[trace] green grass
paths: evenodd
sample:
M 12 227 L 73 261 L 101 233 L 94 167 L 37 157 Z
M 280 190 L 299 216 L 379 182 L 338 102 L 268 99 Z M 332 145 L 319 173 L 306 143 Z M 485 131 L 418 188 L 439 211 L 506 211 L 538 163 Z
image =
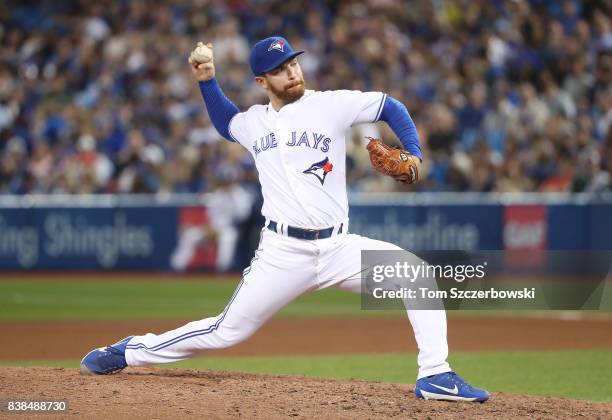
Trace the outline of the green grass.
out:
M 88 280 L 83 282 L 71 281 L 0 280 L 0 320 L 32 320 L 99 319 L 198 319 L 204 314 L 216 314 L 224 309 L 238 282 L 218 281 L 132 281 L 113 278 L 113 281 Z M 360 297 L 356 294 L 331 289 L 301 297 L 278 315 L 286 317 L 320 317 L 382 315 L 390 311 L 362 311 L 360 307 Z
M 176 280 L 171 277 L 166 280 L 145 280 L 133 281 L 132 277 L 99 277 L 80 280 L 57 280 L 53 278 L 35 279 L 3 279 L 0 283 L 0 320 L 65 320 L 128 319 L 200 319 L 204 315 L 213 315 L 222 311 L 233 292 L 238 282 L 213 280 L 193 281 Z M 362 310 L 360 295 L 334 289 L 328 289 L 301 297 L 281 311 L 278 316 L 296 318 L 339 317 L 404 316 L 401 310 L 382 311 Z M 449 311 L 449 316 L 498 315 L 523 316 L 533 315 L 531 311 L 462 311 Z M 581 315 L 602 315 L 610 312 L 600 311 L 580 311 Z M 554 315 L 554 311 L 538 311 L 545 315 Z
M 451 355 L 450 361 L 453 368 L 472 383 L 490 390 L 510 393 L 552 396 L 612 402 L 612 350 L 581 350 L 575 351 L 519 352 L 456 352 Z M 208 357 L 193 359 L 164 366 L 169 367 L 239 371 L 259 373 L 302 375 L 317 377 L 390 382 L 395 383 L 413 383 L 416 376 L 416 355 L 412 353 L 388 353 L 371 355 L 296 356 L 292 357 Z M 0 362 L 0 366 L 33 366 L 78 367 L 78 360 L 52 361 Z

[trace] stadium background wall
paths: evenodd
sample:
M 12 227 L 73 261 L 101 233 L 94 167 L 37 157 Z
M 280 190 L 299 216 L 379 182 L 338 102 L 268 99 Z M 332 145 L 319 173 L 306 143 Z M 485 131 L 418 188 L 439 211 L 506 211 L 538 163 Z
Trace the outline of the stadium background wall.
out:
M 0 270 L 36 269 L 47 270 L 171 270 L 170 257 L 177 247 L 179 234 L 187 225 L 207 225 L 206 196 L 177 195 L 162 198 L 151 196 L 119 196 L 21 197 L 3 196 L 0 201 Z M 395 243 L 408 250 L 501 250 L 505 249 L 574 250 L 612 250 L 612 199 L 608 197 L 573 194 L 530 195 L 448 194 L 390 194 L 382 195 L 361 194 L 351 196 L 351 231 Z M 246 231 L 251 240 L 239 242 L 234 269 L 246 266 L 254 249 L 262 222 L 260 218 L 251 221 Z M 213 239 L 199 247 L 188 270 L 214 270 L 216 244 Z

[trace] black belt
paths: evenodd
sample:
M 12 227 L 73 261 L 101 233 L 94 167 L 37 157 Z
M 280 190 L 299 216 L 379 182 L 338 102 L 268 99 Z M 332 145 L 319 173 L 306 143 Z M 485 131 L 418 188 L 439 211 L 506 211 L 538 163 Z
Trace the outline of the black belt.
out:
M 313 229 L 306 229 L 290 226 L 286 226 L 287 231 L 286 234 L 291 237 L 299 239 L 308 240 L 324 239 L 332 236 L 334 229 L 334 227 L 327 228 L 319 230 Z M 277 231 L 278 224 L 274 221 L 269 221 L 267 228 L 272 231 L 280 234 L 284 234 L 284 231 Z M 337 233 L 339 234 L 342 233 L 343 223 L 342 223 L 339 228 Z M 284 230 L 282 226 L 281 225 L 281 229 Z

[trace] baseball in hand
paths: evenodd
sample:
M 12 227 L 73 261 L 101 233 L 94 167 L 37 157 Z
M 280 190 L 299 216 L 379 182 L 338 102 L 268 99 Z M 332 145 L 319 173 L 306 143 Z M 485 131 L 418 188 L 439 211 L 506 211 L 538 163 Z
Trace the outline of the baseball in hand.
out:
M 213 59 L 213 50 L 201 42 L 198 42 L 197 46 L 191 55 L 191 61 L 199 63 L 207 63 Z

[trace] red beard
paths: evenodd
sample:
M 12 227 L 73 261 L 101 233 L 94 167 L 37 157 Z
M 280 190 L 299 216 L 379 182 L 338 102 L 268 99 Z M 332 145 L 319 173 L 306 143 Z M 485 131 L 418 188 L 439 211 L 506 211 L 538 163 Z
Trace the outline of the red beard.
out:
M 305 89 L 304 80 L 302 79 L 290 83 L 286 85 L 282 90 L 278 90 L 271 86 L 270 85 L 271 92 L 280 99 L 286 104 L 294 102 L 299 99 L 304 95 Z

